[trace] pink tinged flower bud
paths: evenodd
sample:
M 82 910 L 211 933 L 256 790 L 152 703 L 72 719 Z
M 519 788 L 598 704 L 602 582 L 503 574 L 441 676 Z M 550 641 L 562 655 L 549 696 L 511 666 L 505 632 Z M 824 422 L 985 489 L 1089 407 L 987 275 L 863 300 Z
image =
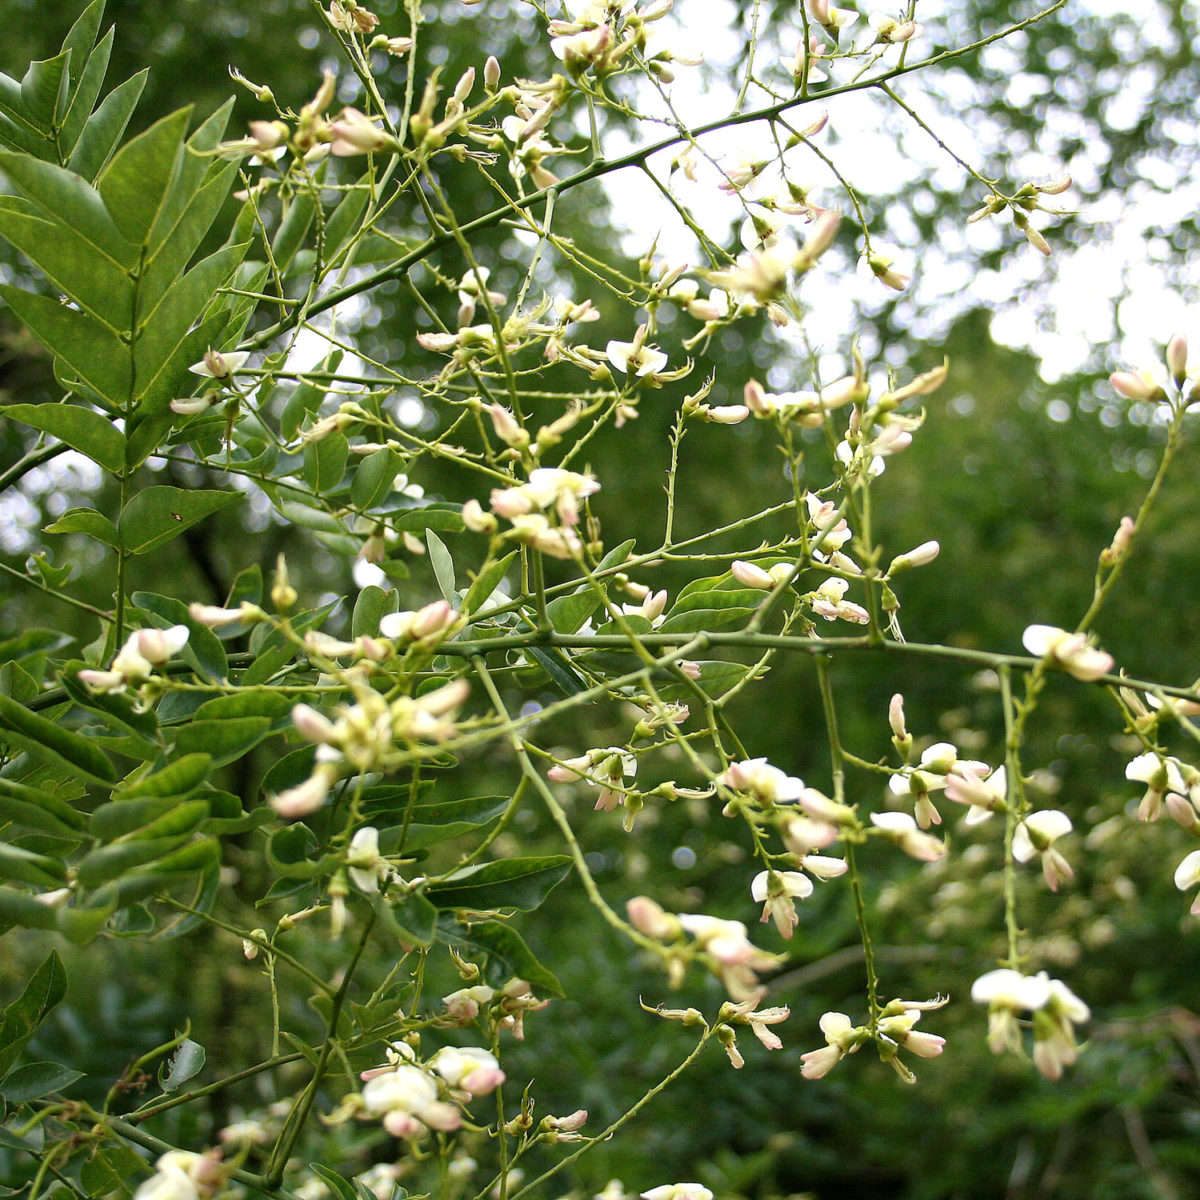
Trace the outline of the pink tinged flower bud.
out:
M 1172 792 L 1167 795 L 1164 802 L 1169 816 L 1184 829 L 1195 834 L 1200 832 L 1200 822 L 1197 818 L 1196 810 L 1190 800 L 1176 793 Z
M 1166 351 L 1166 360 L 1168 369 L 1177 387 L 1182 387 L 1186 379 L 1188 348 L 1186 339 L 1181 335 L 1175 335 L 1168 344 Z
M 510 519 L 532 513 L 537 507 L 536 502 L 522 486 L 505 489 L 495 489 L 491 492 L 490 505 L 496 515 Z
M 772 405 L 768 402 L 762 385 L 757 381 L 752 379 L 744 385 L 744 398 L 746 406 L 755 414 L 759 416 L 766 416 L 771 414 L 774 410 Z
M 497 436 L 509 446 L 518 450 L 526 448 L 530 442 L 530 437 L 527 431 L 521 427 L 511 411 L 498 403 L 494 403 L 485 407 L 490 417 Z
M 807 854 L 800 858 L 800 864 L 803 869 L 822 881 L 827 881 L 840 877 L 848 870 L 848 864 L 845 860 L 827 856 Z
M 802 790 L 797 798 L 797 802 L 807 815 L 819 822 L 837 826 L 848 826 L 857 823 L 853 808 L 825 796 L 814 788 L 807 787 Z
M 327 799 L 336 775 L 331 764 L 320 764 L 309 779 L 300 785 L 286 790 L 270 798 L 270 804 L 280 816 L 286 819 L 298 819 L 310 815 L 323 807 Z
M 648 620 L 652 622 L 664 613 L 668 598 L 668 592 L 664 589 L 646 597 L 641 606 L 642 615 Z
M 78 672 L 77 678 L 91 690 L 99 692 L 119 692 L 124 690 L 127 685 L 126 675 L 119 671 L 106 671 L 90 669 L 85 669 Z
M 560 1117 L 548 1117 L 543 1120 L 549 1128 L 559 1132 L 574 1132 L 580 1129 L 586 1122 L 589 1115 L 587 1110 L 580 1109 L 566 1116 Z
M 669 941 L 679 937 L 682 931 L 678 920 L 649 897 L 637 896 L 627 901 L 626 910 L 630 922 L 637 931 L 649 937 L 662 941 Z
M 837 1046 L 830 1045 L 801 1055 L 802 1068 L 801 1073 L 803 1078 L 811 1080 L 822 1079 L 844 1056 Z
M 330 744 L 335 738 L 335 725 L 317 710 L 306 704 L 298 704 L 293 707 L 291 715 L 296 729 L 311 742 Z
M 1132 372 L 1117 372 L 1110 375 L 1110 385 L 1121 395 L 1134 401 L 1154 401 L 1164 399 L 1165 395 L 1162 388 L 1146 375 Z
M 376 126 L 372 120 L 359 110 L 349 106 L 343 110 L 338 120 L 331 123 L 329 127 L 332 138 L 330 149 L 333 156 L 352 156 L 396 148 L 394 139 Z
M 494 93 L 497 89 L 501 78 L 501 66 L 496 56 L 489 56 L 485 63 L 483 75 L 485 89 L 490 93 Z
M 699 663 L 689 660 L 680 660 L 677 665 L 681 673 L 686 677 L 694 681 L 699 680 L 702 675 L 702 669 Z
M 153 629 L 141 629 L 134 635 L 136 651 L 148 662 L 156 665 L 164 663 L 187 643 L 190 633 L 186 626 L 178 625 L 165 630 Z
M 872 254 L 868 259 L 868 266 L 873 275 L 886 287 L 892 290 L 905 291 L 911 280 L 910 276 L 904 275 L 892 269 L 890 260 L 881 256 Z
M 841 213 L 826 208 L 810 227 L 801 250 L 802 257 L 810 263 L 815 262 L 825 251 L 831 247 L 836 239 L 841 221 Z
M 894 736 L 901 741 L 908 739 L 908 734 L 905 723 L 904 702 L 903 696 L 897 692 L 890 700 L 888 714 L 889 725 Z
M 732 562 L 730 570 L 734 579 L 745 586 L 763 590 L 770 590 L 775 586 L 775 582 L 768 572 L 755 564 L 740 560 Z

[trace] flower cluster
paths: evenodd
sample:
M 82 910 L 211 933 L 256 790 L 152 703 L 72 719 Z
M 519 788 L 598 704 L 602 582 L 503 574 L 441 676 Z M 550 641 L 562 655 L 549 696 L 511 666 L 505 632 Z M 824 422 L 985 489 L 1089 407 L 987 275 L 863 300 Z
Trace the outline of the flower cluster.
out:
M 1020 1017 L 1031 1014 L 1034 1034 L 1034 1062 L 1040 1072 L 1052 1081 L 1061 1078 L 1063 1068 L 1074 1063 L 1079 1052 L 1073 1027 L 1090 1019 L 1090 1010 L 1066 985 L 1042 972 L 1028 977 L 1015 970 L 1002 968 L 987 973 L 976 980 L 971 992 L 974 1002 L 989 1005 L 988 1047 L 996 1054 L 1009 1050 L 1020 1053 L 1022 1046 Z
M 1086 634 L 1068 632 L 1055 626 L 1036 624 L 1027 627 L 1022 636 L 1023 645 L 1030 654 L 1045 659 L 1051 664 L 1080 680 L 1088 682 L 1097 680 L 1111 671 L 1114 664 L 1112 656 L 1091 645 Z
M 165 629 L 145 628 L 132 633 L 107 670 L 84 669 L 78 672 L 78 679 L 94 692 L 122 693 L 128 688 L 139 688 L 151 678 L 155 667 L 163 665 L 188 642 L 189 631 L 186 626 L 178 625 Z
M 319 810 L 326 802 L 333 785 L 346 774 L 385 769 L 396 742 L 445 741 L 456 734 L 455 715 L 468 696 L 469 684 L 460 678 L 417 697 L 401 696 L 390 702 L 360 681 L 352 681 L 357 703 L 339 706 L 333 720 L 306 704 L 295 705 L 292 712 L 293 724 L 310 741 L 318 743 L 315 768 L 309 779 L 272 797 L 271 804 L 280 815 L 295 820 Z
M 704 914 L 671 914 L 648 897 L 638 896 L 626 903 L 631 925 L 641 934 L 667 944 L 671 954 L 667 965 L 672 984 L 680 983 L 687 960 L 695 958 L 705 964 L 720 979 L 734 1003 L 761 999 L 757 974 L 779 964 L 779 958 L 755 947 L 749 940 L 746 927 L 742 922 L 722 919 Z M 684 934 L 691 935 L 691 944 L 679 945 Z
M 822 1078 L 847 1055 L 854 1053 L 869 1041 L 874 1041 L 882 1061 L 889 1063 L 905 1082 L 915 1082 L 915 1077 L 899 1057 L 899 1051 L 903 1049 L 921 1058 L 933 1058 L 941 1055 L 945 1045 L 944 1037 L 914 1029 L 924 1012 L 942 1007 L 946 1002 L 945 997 L 929 1001 L 916 1002 L 897 999 L 891 1001 L 881 1010 L 875 1025 L 855 1026 L 846 1014 L 833 1011 L 824 1013 L 818 1024 L 826 1039 L 826 1046 L 801 1055 L 803 1077 L 810 1080 Z
M 525 483 L 492 491 L 490 499 L 491 514 L 485 513 L 477 501 L 468 501 L 462 513 L 468 527 L 478 532 L 494 533 L 497 529 L 496 516 L 508 520 L 512 527 L 507 536 L 534 547 L 552 557 L 564 559 L 577 558 L 582 554 L 583 544 L 575 527 L 579 523 L 581 503 L 601 488 L 595 477 L 559 468 L 539 467 L 531 471 Z M 556 515 L 558 523 L 552 523 L 547 514 L 548 510 Z

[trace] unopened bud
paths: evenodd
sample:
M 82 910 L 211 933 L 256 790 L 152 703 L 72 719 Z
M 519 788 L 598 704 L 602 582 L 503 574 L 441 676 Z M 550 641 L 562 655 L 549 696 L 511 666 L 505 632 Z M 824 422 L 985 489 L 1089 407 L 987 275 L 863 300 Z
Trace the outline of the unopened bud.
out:
M 489 94 L 493 93 L 497 90 L 501 76 L 501 66 L 496 56 L 489 56 L 485 63 L 483 73 L 484 85 Z
M 518 450 L 526 448 L 530 443 L 530 435 L 518 422 L 511 411 L 498 403 L 494 403 L 484 408 L 491 418 L 496 435 L 509 446 Z
M 1121 521 L 1110 545 L 1101 552 L 1100 559 L 1102 565 L 1110 567 L 1115 565 L 1122 560 L 1128 551 L 1135 531 L 1135 524 L 1132 518 L 1125 516 Z
M 296 591 L 290 584 L 285 559 L 282 554 L 278 557 L 275 580 L 271 592 L 271 600 L 277 611 L 285 613 L 295 606 L 299 597 Z
M 1182 335 L 1175 335 L 1168 344 L 1166 351 L 1166 360 L 1168 369 L 1176 386 L 1182 388 L 1186 378 L 1188 350 L 1187 341 Z
M 930 540 L 921 544 L 912 550 L 893 559 L 888 569 L 888 575 L 894 575 L 903 571 L 928 564 L 938 557 L 940 550 L 940 543 L 935 540 Z
M 1117 372 L 1110 375 L 1109 381 L 1114 390 L 1128 399 L 1140 401 L 1153 401 L 1165 399 L 1165 394 L 1162 388 L 1143 373 L 1125 372 Z
M 1177 793 L 1171 792 L 1165 798 L 1165 806 L 1170 817 L 1183 828 L 1194 834 L 1200 832 L 1200 823 L 1195 809 L 1190 801 Z

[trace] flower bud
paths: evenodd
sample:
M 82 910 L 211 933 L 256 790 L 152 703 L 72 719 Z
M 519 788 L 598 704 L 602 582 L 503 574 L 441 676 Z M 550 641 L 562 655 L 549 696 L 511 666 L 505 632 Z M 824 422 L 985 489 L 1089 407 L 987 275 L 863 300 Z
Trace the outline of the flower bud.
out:
M 891 563 L 888 569 L 888 575 L 893 575 L 915 567 L 926 565 L 936 559 L 940 551 L 940 543 L 934 539 L 923 543 L 907 553 L 896 557 Z
M 1126 372 L 1117 372 L 1110 375 L 1110 384 L 1119 394 L 1129 399 L 1139 401 L 1153 401 L 1165 399 L 1165 394 L 1162 388 L 1142 373 Z
M 497 90 L 501 76 L 501 66 L 496 56 L 489 56 L 485 63 L 483 75 L 485 89 L 491 94 Z
M 732 562 L 730 570 L 734 579 L 745 586 L 763 590 L 770 590 L 776 585 L 772 577 L 767 571 L 755 564 L 740 560 Z
M 1175 335 L 1168 344 L 1166 351 L 1166 360 L 1168 369 L 1176 386 L 1181 388 L 1186 380 L 1188 348 L 1186 339 L 1181 335 Z

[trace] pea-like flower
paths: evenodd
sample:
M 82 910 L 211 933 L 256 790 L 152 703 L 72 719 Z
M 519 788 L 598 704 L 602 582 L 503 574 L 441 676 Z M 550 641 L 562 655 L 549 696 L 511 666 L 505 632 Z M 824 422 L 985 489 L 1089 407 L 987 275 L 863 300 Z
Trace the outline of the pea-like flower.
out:
M 804 873 L 791 871 L 762 871 L 754 877 L 751 887 L 752 898 L 758 902 L 765 902 L 761 920 L 764 923 L 772 919 L 782 937 L 789 940 L 799 919 L 793 901 L 807 899 L 815 889 L 812 881 Z
M 1014 858 L 1019 862 L 1026 862 L 1040 854 L 1045 880 L 1051 890 L 1056 892 L 1060 883 L 1073 877 L 1073 871 L 1066 859 L 1053 845 L 1056 840 L 1072 830 L 1072 823 L 1066 814 L 1058 810 L 1040 810 L 1031 814 L 1019 823 L 1014 832 L 1012 850 Z
M 1022 636 L 1023 644 L 1030 654 L 1047 659 L 1060 669 L 1082 681 L 1095 681 L 1110 672 L 1114 664 L 1112 656 L 1091 645 L 1084 633 L 1070 633 L 1060 628 L 1048 625 L 1036 624 L 1027 627 Z

